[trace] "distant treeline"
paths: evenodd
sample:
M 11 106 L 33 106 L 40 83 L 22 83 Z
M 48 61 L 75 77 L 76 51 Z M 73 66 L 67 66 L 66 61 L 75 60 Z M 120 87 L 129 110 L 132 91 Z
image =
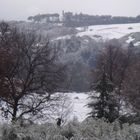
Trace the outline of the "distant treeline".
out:
M 100 15 L 95 15 L 81 14 L 83 13 L 77 14 L 77 13 L 75 14 L 71 12 L 63 12 L 62 17 L 57 13 L 53 14 L 40 14 L 33 16 L 28 17 L 28 20 L 35 22 L 52 23 L 62 23 L 62 25 L 69 27 L 87 26 L 92 25 L 110 24 L 117 24 L 132 23 L 136 23 L 140 22 L 140 15 L 139 15 L 136 17 L 130 17 L 118 16 L 104 15 L 98 16 Z

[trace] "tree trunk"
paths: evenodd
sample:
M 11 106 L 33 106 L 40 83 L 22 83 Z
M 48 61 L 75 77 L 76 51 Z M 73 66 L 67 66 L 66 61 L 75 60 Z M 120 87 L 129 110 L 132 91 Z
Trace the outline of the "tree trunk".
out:
M 16 100 L 13 108 L 12 121 L 12 123 L 15 123 L 17 120 L 17 116 L 18 106 L 18 102 Z

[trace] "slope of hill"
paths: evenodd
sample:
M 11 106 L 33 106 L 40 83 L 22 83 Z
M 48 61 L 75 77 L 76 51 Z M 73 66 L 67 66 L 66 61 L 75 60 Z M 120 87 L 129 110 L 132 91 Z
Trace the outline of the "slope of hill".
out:
M 83 29 L 81 28 L 77 28 L 77 30 L 81 31 L 81 32 L 76 35 L 79 36 L 89 36 L 94 39 L 97 39 L 98 41 L 99 38 L 104 40 L 117 39 L 118 39 L 126 35 L 131 33 L 140 32 L 140 23 L 136 23 L 138 24 L 120 24 L 106 25 L 102 25 L 90 26 L 86 29 L 88 30 L 82 31 Z

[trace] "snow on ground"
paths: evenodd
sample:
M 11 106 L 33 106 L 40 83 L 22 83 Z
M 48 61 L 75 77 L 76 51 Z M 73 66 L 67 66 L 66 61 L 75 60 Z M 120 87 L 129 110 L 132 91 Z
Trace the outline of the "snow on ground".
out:
M 129 36 L 128 39 L 127 41 L 126 39 L 126 43 L 128 43 L 128 44 L 136 39 L 131 37 L 133 36 Z
M 48 103 L 48 102 L 45 103 L 47 104 L 42 106 L 46 107 L 45 106 L 47 107 L 47 111 L 45 107 L 43 110 L 44 117 L 43 118 L 39 118 L 35 116 L 32 116 L 28 115 L 24 116 L 27 120 L 27 118 L 30 119 L 35 122 L 39 124 L 41 124 L 48 121 L 51 122 L 56 122 L 57 118 L 62 118 L 63 120 L 63 121 L 67 122 L 71 120 L 73 120 L 73 118 L 77 118 L 80 122 L 84 120 L 87 116 L 87 115 L 90 111 L 90 110 L 86 105 L 88 104 L 89 100 L 89 93 L 78 93 L 74 92 L 72 93 L 57 93 L 52 96 L 56 97 L 60 97 L 60 100 Z M 11 117 L 6 119 L 7 118 L 2 117 L 2 112 L 0 109 L 0 123 L 10 123 Z M 34 96 L 29 96 L 28 101 L 27 98 L 25 104 L 30 104 L 30 98 L 34 98 Z M 3 108 L 5 105 L 5 103 L 3 103 Z M 33 95 L 35 95 L 34 93 Z M 48 108 L 49 106 L 49 110 Z
M 70 119 L 74 118 L 75 116 L 79 121 L 83 121 L 87 116 L 87 115 L 90 111 L 90 110 L 86 105 L 88 104 L 89 100 L 88 96 L 89 97 L 88 93 L 68 93 L 68 95 L 72 103 L 73 107 L 72 112 L 70 114 Z
M 57 37 L 58 38 L 51 40 L 54 41 L 66 39 L 69 39 L 73 36 L 71 35 L 65 35 L 67 36 L 63 36 Z
M 140 23 L 136 23 L 134 24 L 118 24 L 104 25 L 100 25 L 90 26 L 85 29 L 85 31 L 83 31 L 84 29 L 84 27 L 80 27 L 76 29 L 79 30 L 79 33 L 76 35 L 81 37 L 84 36 L 89 36 L 94 39 L 98 41 L 99 39 L 100 38 L 104 40 L 115 39 L 113 38 L 118 39 L 128 34 L 136 32 L 140 32 Z
M 92 100 L 88 97 L 91 95 L 91 92 L 85 93 L 78 93 L 75 92 L 71 93 L 57 93 L 52 96 L 56 97 L 58 96 L 60 100 L 56 100 L 53 102 L 49 102 L 51 103 L 46 102 L 46 106 L 48 106 L 48 107 L 43 109 L 43 114 L 44 116 L 40 118 L 36 116 L 28 116 L 30 115 L 24 116 L 24 117 L 33 121 L 36 123 L 41 124 L 47 122 L 52 122 L 56 123 L 56 121 L 58 118 L 62 118 L 64 124 L 71 120 L 72 120 L 75 118 L 80 122 L 87 118 L 88 114 L 89 112 L 90 114 L 91 109 L 87 107 L 87 104 Z M 126 108 L 125 103 L 126 102 L 122 101 L 122 114 L 128 113 L 126 112 L 131 112 L 131 108 L 129 106 L 127 107 Z M 10 123 L 10 118 L 8 119 L 3 118 L 1 115 L 0 116 L 0 123 Z M 98 96 L 98 94 L 94 92 L 94 95 Z M 0 114 L 3 113 L 0 110 Z
M 139 41 L 135 43 L 134 46 L 140 46 L 140 41 Z
M 132 23 L 128 24 L 118 24 L 102 25 L 96 25 L 84 27 L 80 27 L 76 28 L 79 32 L 76 34 L 61 36 L 54 39 L 52 41 L 67 39 L 69 39 L 73 36 L 76 35 L 78 37 L 88 36 L 92 39 L 93 39 L 98 42 L 101 41 L 106 41 L 112 39 L 118 39 L 122 37 L 131 33 L 133 33 L 140 32 L 140 23 Z
M 90 111 L 91 110 L 87 107 L 87 103 L 88 104 L 90 99 L 87 97 L 89 97 L 89 93 L 79 93 L 74 92 L 70 93 L 56 93 L 60 95 L 61 95 L 61 99 L 62 100 L 58 101 L 59 106 L 57 109 L 57 106 L 55 107 L 56 109 L 51 109 L 53 113 L 52 116 L 54 119 L 55 121 L 57 118 L 61 118 L 65 121 L 74 120 L 72 119 L 77 118 L 80 122 L 84 120 L 87 116 Z

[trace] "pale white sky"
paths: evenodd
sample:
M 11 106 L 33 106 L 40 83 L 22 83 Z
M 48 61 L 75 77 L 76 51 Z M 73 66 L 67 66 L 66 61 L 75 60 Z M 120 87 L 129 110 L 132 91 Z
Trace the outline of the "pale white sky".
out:
M 40 13 L 40 14 L 49 13 L 56 13 L 56 12 L 60 13 L 63 11 L 61 10 L 76 12 L 81 13 L 79 12 L 97 15 L 107 15 L 126 16 L 135 16 L 140 15 L 140 0 L 0 0 L 0 19 L 9 20 L 23 20 L 27 19 L 28 16 L 34 15 Z

